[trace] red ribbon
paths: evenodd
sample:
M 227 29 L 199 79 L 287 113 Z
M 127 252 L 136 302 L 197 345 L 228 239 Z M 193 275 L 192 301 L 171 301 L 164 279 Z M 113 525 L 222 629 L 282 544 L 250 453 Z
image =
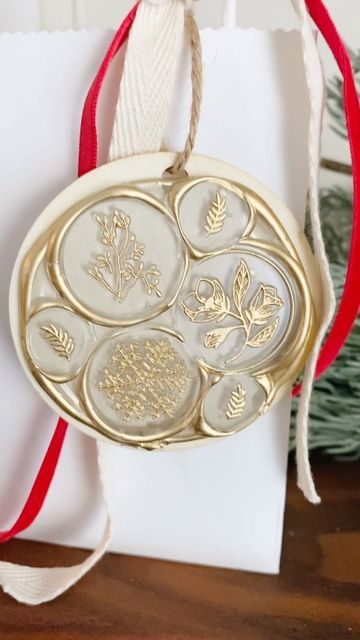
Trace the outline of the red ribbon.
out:
M 114 37 L 110 45 L 96 77 L 92 84 L 85 101 L 82 115 L 80 137 L 78 175 L 80 176 L 95 168 L 97 164 L 97 145 L 96 112 L 99 93 L 105 76 L 110 63 L 120 48 L 126 41 L 137 11 L 138 5 L 135 5 L 123 22 Z M 0 532 L 0 543 L 6 542 L 26 529 L 33 523 L 40 511 L 45 500 L 54 476 L 68 427 L 68 423 L 63 418 L 59 418 L 55 431 L 24 507 L 19 517 L 15 523 L 8 531 Z
M 316 378 L 320 377 L 334 361 L 338 355 L 350 332 L 358 314 L 360 303 L 360 288 L 358 282 L 360 271 L 360 104 L 350 58 L 346 48 L 326 8 L 321 0 L 306 0 L 309 13 L 322 34 L 333 54 L 344 80 L 343 87 L 344 106 L 353 171 L 353 219 L 352 234 L 346 278 L 342 295 L 335 318 L 330 331 L 322 346 L 318 360 L 315 374 Z M 293 395 L 297 395 L 301 389 L 301 384 L 293 390 Z
M 44 502 L 55 472 L 67 430 L 68 424 L 64 419 L 59 418 L 55 431 L 27 500 L 19 517 L 15 523 L 8 531 L 0 532 L 0 543 L 6 542 L 29 527 L 37 516 Z
M 360 301 L 360 289 L 357 285 L 357 276 L 360 272 L 360 107 L 349 55 L 324 5 L 322 0 L 305 0 L 311 16 L 327 42 L 337 62 L 344 79 L 344 104 L 353 168 L 354 206 L 353 229 L 346 280 L 342 297 L 333 326 L 321 349 L 316 371 L 316 377 L 320 376 L 334 361 L 350 332 L 358 312 Z M 113 58 L 127 38 L 138 7 L 138 3 L 133 8 L 117 31 L 85 100 L 81 123 L 78 172 L 79 177 L 97 166 L 97 143 L 96 112 L 99 93 L 108 68 Z M 4 542 L 28 528 L 36 518 L 43 504 L 51 484 L 62 448 L 68 425 L 61 417 L 28 498 L 19 518 L 9 531 L 0 533 L 0 542 Z M 294 394 L 299 393 L 300 387 L 296 387 Z
M 127 39 L 130 30 L 136 15 L 139 4 L 138 2 L 128 14 L 121 25 L 110 45 L 98 72 L 89 90 L 84 104 L 81 122 L 79 148 L 78 175 L 81 176 L 97 167 L 97 130 L 96 121 L 97 105 L 100 91 L 106 74 L 111 62 L 121 47 Z

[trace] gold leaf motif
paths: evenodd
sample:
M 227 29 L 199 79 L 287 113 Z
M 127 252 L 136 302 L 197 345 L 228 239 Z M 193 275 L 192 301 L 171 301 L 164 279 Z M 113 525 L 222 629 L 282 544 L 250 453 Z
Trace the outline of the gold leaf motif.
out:
M 249 288 L 250 282 L 250 275 L 249 270 L 244 260 L 241 260 L 237 271 L 234 279 L 233 288 L 233 297 L 234 303 L 239 312 L 241 310 L 242 302 Z
M 232 326 L 228 327 L 220 327 L 206 333 L 204 341 L 204 346 L 211 348 L 218 348 L 232 331 L 238 328 L 237 326 Z
M 204 226 L 206 232 L 206 236 L 217 233 L 221 231 L 227 214 L 226 203 L 226 195 L 222 190 L 218 190 L 216 194 L 214 199 L 209 207 Z
M 120 413 L 124 421 L 137 421 L 152 418 L 173 417 L 182 395 L 186 390 L 192 377 L 184 362 L 167 338 L 159 340 L 149 340 L 124 343 L 118 343 L 115 347 L 107 367 L 102 370 L 98 387 L 112 403 L 113 408 Z
M 52 348 L 59 356 L 70 360 L 70 358 L 75 346 L 73 339 L 69 336 L 67 332 L 62 330 L 61 328 L 57 328 L 54 324 L 50 324 L 47 326 L 42 326 L 41 329 L 44 333 L 44 338 L 48 341 Z
M 260 331 L 248 341 L 248 345 L 252 347 L 259 347 L 264 345 L 271 340 L 277 328 L 279 322 L 279 318 L 276 318 L 273 322 Z
M 240 416 L 243 412 L 245 408 L 246 398 L 246 391 L 242 388 L 241 384 L 238 384 L 236 390 L 232 391 L 227 407 L 225 414 L 228 419 L 232 419 Z

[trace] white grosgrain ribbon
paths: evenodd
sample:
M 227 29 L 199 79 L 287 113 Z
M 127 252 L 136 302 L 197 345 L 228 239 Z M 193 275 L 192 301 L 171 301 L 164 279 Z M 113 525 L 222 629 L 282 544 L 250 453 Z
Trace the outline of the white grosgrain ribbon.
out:
M 160 150 L 174 82 L 175 72 L 180 53 L 184 35 L 184 2 L 180 0 L 167 0 L 163 2 L 148 0 L 140 4 L 129 38 L 117 105 L 109 156 L 110 160 L 150 152 L 155 152 Z
M 310 104 L 310 116 L 308 142 L 309 181 L 309 209 L 312 233 L 314 253 L 319 273 L 322 296 L 322 306 L 318 312 L 318 330 L 314 346 L 305 368 L 301 394 L 299 401 L 296 428 L 296 453 L 297 461 L 298 485 L 308 500 L 313 503 L 320 503 L 320 498 L 317 493 L 312 475 L 309 458 L 308 437 L 308 420 L 310 401 L 316 366 L 322 342 L 333 317 L 336 305 L 333 285 L 321 229 L 319 206 L 319 176 L 320 144 L 324 103 L 324 81 L 322 67 L 314 33 L 304 0 L 291 0 L 299 20 L 305 72 Z
M 98 468 L 105 502 L 107 510 L 107 520 L 103 535 L 97 548 L 81 563 L 73 566 L 48 568 L 31 567 L 0 561 L 0 584 L 4 592 L 10 595 L 19 602 L 31 605 L 38 605 L 52 600 L 66 591 L 91 569 L 107 550 L 111 537 L 111 518 L 103 473 L 106 466 L 102 460 L 103 453 L 98 442 Z

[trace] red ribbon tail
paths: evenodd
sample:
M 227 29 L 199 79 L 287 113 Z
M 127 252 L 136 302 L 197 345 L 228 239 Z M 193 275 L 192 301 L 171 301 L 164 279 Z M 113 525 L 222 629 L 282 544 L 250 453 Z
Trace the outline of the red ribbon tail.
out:
M 16 522 L 8 531 L 0 532 L 0 543 L 6 542 L 29 527 L 35 519 L 40 511 L 45 500 L 53 479 L 63 445 L 68 426 L 67 422 L 61 418 L 59 418 L 55 431 L 51 440 L 36 478 L 26 502 L 20 515 Z

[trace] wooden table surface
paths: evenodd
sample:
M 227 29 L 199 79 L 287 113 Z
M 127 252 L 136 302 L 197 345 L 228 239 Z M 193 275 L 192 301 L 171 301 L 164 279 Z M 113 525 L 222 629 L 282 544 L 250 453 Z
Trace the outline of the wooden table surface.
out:
M 55 601 L 38 607 L 29 607 L 18 604 L 5 594 L 0 595 L 0 640 L 76 640 L 85 639 L 208 640 L 342 640 L 360 638 L 359 581 L 360 574 L 359 467 L 354 463 L 337 463 L 320 459 L 314 465 L 317 486 L 324 503 L 316 507 L 306 503 L 296 488 L 294 466 L 290 465 L 281 576 L 269 576 L 122 556 L 109 554 L 72 590 Z M 12 541 L 0 547 L 0 559 L 46 566 L 81 561 L 84 557 L 84 551 L 22 541 Z

